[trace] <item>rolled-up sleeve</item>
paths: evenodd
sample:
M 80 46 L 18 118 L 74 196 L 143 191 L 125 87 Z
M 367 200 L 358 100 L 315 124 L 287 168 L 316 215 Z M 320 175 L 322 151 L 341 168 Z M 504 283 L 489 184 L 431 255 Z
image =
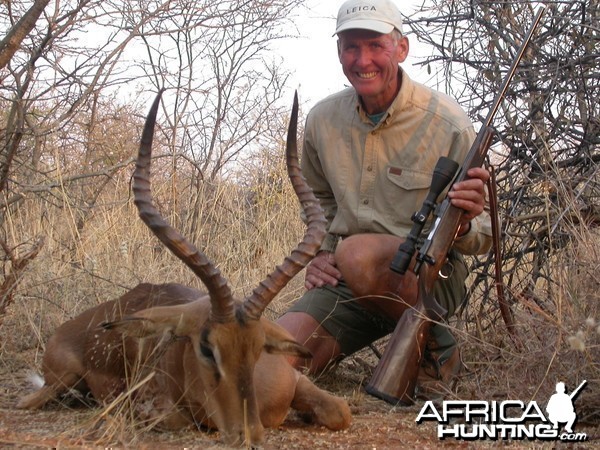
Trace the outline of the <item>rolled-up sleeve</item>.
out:
M 490 215 L 486 212 L 485 212 L 471 220 L 471 225 L 469 231 L 464 235 L 455 240 L 453 247 L 456 251 L 465 255 L 474 255 L 487 253 L 490 249 L 492 244 L 492 233 Z

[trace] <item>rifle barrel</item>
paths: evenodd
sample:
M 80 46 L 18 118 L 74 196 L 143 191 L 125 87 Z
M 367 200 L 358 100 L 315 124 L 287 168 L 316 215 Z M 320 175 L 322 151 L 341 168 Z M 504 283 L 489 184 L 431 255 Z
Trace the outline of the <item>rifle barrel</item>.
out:
M 499 94 L 496 95 L 494 103 L 490 109 L 483 126 L 490 126 L 497 111 L 508 89 L 509 84 L 513 77 L 527 47 L 537 27 L 546 8 L 545 6 L 541 6 L 536 14 L 534 18 L 533 23 L 520 47 L 514 60 L 499 90 Z

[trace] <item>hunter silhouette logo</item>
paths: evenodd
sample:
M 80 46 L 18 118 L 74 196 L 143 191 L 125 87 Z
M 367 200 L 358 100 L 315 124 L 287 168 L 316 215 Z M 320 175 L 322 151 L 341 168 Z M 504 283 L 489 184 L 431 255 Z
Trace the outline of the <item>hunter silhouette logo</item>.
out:
M 559 381 L 556 385 L 556 393 L 551 396 L 548 402 L 546 409 L 548 415 L 548 419 L 552 422 L 554 430 L 559 428 L 559 423 L 566 423 L 564 430 L 568 433 L 573 433 L 572 428 L 577 418 L 573 403 L 577 396 L 586 384 L 588 380 L 585 380 L 569 395 L 565 393 L 565 384 Z
M 546 415 L 536 401 L 524 402 L 520 400 L 491 401 L 475 400 L 464 401 L 460 400 L 443 401 L 441 405 L 436 406 L 432 401 L 426 401 L 416 419 L 417 424 L 427 421 L 437 421 L 437 433 L 440 440 L 451 438 L 459 440 L 535 440 L 587 441 L 587 433 L 574 433 L 573 428 L 577 418 L 574 406 L 574 401 L 588 382 L 584 380 L 571 394 L 567 394 L 565 383 L 559 381 L 556 385 L 556 393 L 551 395 L 546 406 Z M 564 430 L 560 432 L 560 424 L 564 424 Z

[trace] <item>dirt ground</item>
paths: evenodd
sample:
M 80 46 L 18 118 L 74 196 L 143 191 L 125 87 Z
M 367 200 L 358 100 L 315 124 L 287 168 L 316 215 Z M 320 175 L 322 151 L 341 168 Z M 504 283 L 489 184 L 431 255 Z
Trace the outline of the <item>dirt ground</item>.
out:
M 110 417 L 99 421 L 100 408 L 70 407 L 59 404 L 50 405 L 40 411 L 24 411 L 15 409 L 14 405 L 20 396 L 28 391 L 27 370 L 2 374 L 0 384 L 0 448 L 100 448 L 111 447 L 148 449 L 207 448 L 216 449 L 227 448 L 219 444 L 219 433 L 190 430 L 175 433 L 147 431 L 135 433 L 130 427 L 125 431 L 126 435 L 120 437 L 113 430 L 114 438 L 106 440 L 107 431 L 111 426 Z M 401 412 L 387 404 L 369 396 L 360 390 L 360 381 L 350 378 L 340 381 L 337 372 L 322 379 L 320 385 L 334 385 L 345 392 L 339 394 L 347 398 L 352 408 L 354 420 L 350 429 L 339 432 L 333 432 L 323 427 L 306 423 L 292 411 L 285 423 L 277 429 L 267 430 L 265 449 L 341 448 L 390 449 L 403 447 L 406 442 L 424 448 L 437 447 L 433 429 L 417 429 L 413 421 L 418 411 L 416 406 Z
M 219 433 L 208 433 L 200 431 L 164 432 L 147 432 L 126 443 L 115 442 L 100 444 L 89 431 L 85 431 L 88 423 L 92 421 L 90 411 L 49 408 L 40 412 L 26 412 L 4 407 L 0 408 L 0 448 L 116 448 L 163 449 L 204 448 L 217 449 L 228 448 L 219 444 Z M 415 428 L 408 414 L 392 415 L 377 405 L 369 410 L 355 411 L 355 420 L 350 429 L 340 432 L 332 432 L 324 428 L 302 423 L 298 418 L 292 416 L 278 429 L 267 430 L 265 449 L 345 449 L 349 448 L 376 449 L 392 449 L 403 448 L 406 444 L 410 447 L 434 448 L 438 447 L 430 432 L 422 432 Z
M 556 448 L 558 443 L 494 442 L 471 442 L 452 440 L 440 441 L 436 435 L 436 426 L 432 423 L 415 424 L 415 419 L 422 406 L 422 402 L 411 407 L 396 408 L 366 394 L 361 385 L 369 376 L 369 364 L 359 358 L 346 361 L 332 373 L 316 381 L 319 385 L 347 399 L 353 412 L 353 423 L 349 429 L 339 432 L 333 432 L 322 427 L 306 423 L 292 411 L 280 428 L 267 430 L 264 449 L 357 449 L 374 450 L 416 448 L 420 449 L 501 447 L 506 448 Z M 110 415 L 101 416 L 100 408 L 71 407 L 56 403 L 38 411 L 18 411 L 14 406 L 19 397 L 31 389 L 27 380 L 28 367 L 10 368 L 5 364 L 0 366 L 0 448 L 15 449 L 51 448 L 56 449 L 108 448 L 163 449 L 222 449 L 227 448 L 219 443 L 219 433 L 196 430 L 187 430 L 174 433 L 137 430 Z M 576 448 L 600 448 L 600 442 L 597 437 Z
M 24 411 L 15 409 L 14 405 L 19 397 L 30 390 L 26 368 L 11 373 L 4 370 L 0 377 L 0 448 L 100 448 L 179 449 L 186 448 L 205 449 L 219 449 L 227 447 L 219 444 L 219 433 L 196 430 L 188 430 L 174 433 L 170 432 L 135 431 L 131 428 L 109 423 L 112 419 L 109 415 L 103 420 L 99 419 L 100 408 L 89 409 L 81 406 L 73 407 L 56 403 L 38 411 Z M 331 374 L 322 379 L 319 384 L 333 391 L 328 385 L 336 388 L 350 403 L 354 420 L 350 429 L 339 432 L 333 432 L 323 427 L 306 423 L 292 411 L 284 424 L 277 429 L 267 429 L 265 449 L 343 448 L 388 449 L 403 447 L 402 443 L 407 441 L 424 448 L 437 447 L 432 430 L 417 429 L 414 423 L 417 411 L 415 406 L 400 413 L 389 405 L 365 394 L 360 388 L 360 380 L 351 377 L 340 381 L 337 369 L 335 374 Z M 353 363 L 359 374 L 365 369 Z M 347 373 L 349 366 L 341 370 Z M 114 435 L 107 439 L 107 434 Z

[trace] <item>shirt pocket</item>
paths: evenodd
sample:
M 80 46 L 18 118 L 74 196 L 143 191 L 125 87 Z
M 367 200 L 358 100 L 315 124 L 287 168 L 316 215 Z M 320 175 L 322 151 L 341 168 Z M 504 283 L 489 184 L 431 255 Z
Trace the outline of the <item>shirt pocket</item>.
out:
M 404 229 L 410 229 L 412 222 L 411 218 L 413 213 L 421 209 L 421 205 L 430 189 L 431 184 L 432 174 L 416 171 L 409 168 L 394 166 L 388 166 L 386 169 L 386 177 L 381 198 L 383 202 L 381 206 L 383 213 L 394 226 Z
M 387 179 L 393 184 L 407 191 L 418 190 L 428 190 L 431 184 L 432 174 L 415 171 L 411 169 L 394 166 L 387 166 Z

